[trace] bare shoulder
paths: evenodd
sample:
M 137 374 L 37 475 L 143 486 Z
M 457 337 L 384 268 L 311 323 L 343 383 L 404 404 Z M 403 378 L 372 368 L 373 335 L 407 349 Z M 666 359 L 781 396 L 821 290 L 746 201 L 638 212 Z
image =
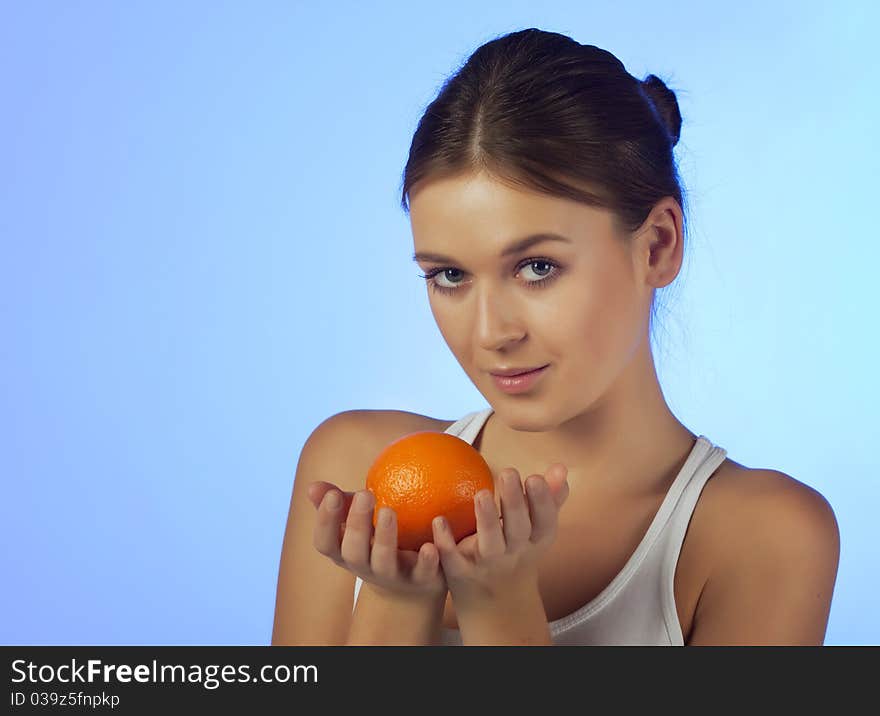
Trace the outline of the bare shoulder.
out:
M 381 429 L 387 427 L 420 430 L 429 429 L 434 430 L 441 426 L 451 425 L 454 421 L 446 421 L 421 414 L 402 410 L 376 409 L 353 409 L 340 414 L 354 417 Z
M 421 414 L 398 410 L 370 409 L 351 409 L 334 414 L 324 420 L 312 431 L 303 449 L 305 455 L 315 456 L 328 466 L 329 472 L 336 477 L 330 481 L 345 491 L 356 491 L 362 489 L 367 470 L 386 445 L 410 433 L 425 430 L 444 430 L 452 422 L 435 419 Z
M 335 415 L 334 419 L 343 424 L 347 435 L 347 444 L 351 445 L 351 457 L 358 466 L 369 466 L 386 445 L 410 433 L 426 430 L 443 431 L 454 422 L 437 419 L 417 413 L 400 410 L 374 409 L 352 409 Z
M 735 525 L 738 533 L 747 534 L 750 529 L 760 524 L 769 529 L 791 527 L 782 520 L 797 520 L 829 524 L 836 521 L 832 507 L 826 498 L 814 488 L 779 470 L 747 467 L 727 458 L 704 488 L 707 505 L 718 523 L 728 528 Z M 770 523 L 766 523 L 767 517 L 773 517 Z M 735 536 L 727 533 L 725 537 Z
M 706 484 L 700 501 L 702 533 L 711 552 L 710 570 L 698 602 L 694 618 L 696 626 L 690 644 L 822 644 L 840 555 L 840 534 L 834 510 L 826 498 L 814 488 L 779 470 L 748 468 L 728 459 Z
M 829 542 L 836 548 L 839 537 L 837 521 L 832 507 L 826 498 L 814 488 L 779 470 L 747 467 L 727 458 L 707 483 L 701 497 L 702 522 L 709 526 L 715 554 L 720 559 L 736 559 L 738 555 L 754 549 L 757 541 L 764 543 L 769 541 L 786 542 L 806 538 Z

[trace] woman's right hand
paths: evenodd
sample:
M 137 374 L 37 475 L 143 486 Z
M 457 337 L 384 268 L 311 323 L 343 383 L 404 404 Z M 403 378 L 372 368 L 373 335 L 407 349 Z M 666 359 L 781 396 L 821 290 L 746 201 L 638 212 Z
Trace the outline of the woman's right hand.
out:
M 329 482 L 317 481 L 309 484 L 308 497 L 317 510 L 317 519 L 313 540 L 315 548 L 334 562 L 374 586 L 381 593 L 394 597 L 438 597 L 445 594 L 448 589 L 436 546 L 431 542 L 424 543 L 418 552 L 398 549 L 397 519 L 393 509 L 386 507 L 380 509 L 375 530 L 372 523 L 375 500 L 374 494 L 366 489 L 356 492 L 346 492 Z

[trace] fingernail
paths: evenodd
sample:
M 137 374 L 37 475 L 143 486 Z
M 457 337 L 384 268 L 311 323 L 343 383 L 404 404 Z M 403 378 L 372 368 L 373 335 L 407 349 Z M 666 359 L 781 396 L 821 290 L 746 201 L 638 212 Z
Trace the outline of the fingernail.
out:
M 368 492 L 364 491 L 360 491 L 356 493 L 354 500 L 354 505 L 358 510 L 362 511 L 366 511 L 370 506 L 370 498 Z
M 492 505 L 493 501 L 492 496 L 486 491 L 482 491 L 477 497 L 479 505 L 484 508 L 488 509 Z
M 326 501 L 328 508 L 335 510 L 341 506 L 341 497 L 338 492 L 332 491 L 327 494 Z
M 446 523 L 444 518 L 440 516 L 434 518 L 433 523 L 436 529 L 442 531 L 446 528 Z

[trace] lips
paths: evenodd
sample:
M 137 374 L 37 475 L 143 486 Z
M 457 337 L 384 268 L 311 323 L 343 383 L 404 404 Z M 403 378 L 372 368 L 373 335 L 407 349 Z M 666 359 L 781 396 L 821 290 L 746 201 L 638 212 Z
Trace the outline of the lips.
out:
M 511 377 L 533 372 L 542 368 L 546 367 L 546 364 L 530 368 L 520 369 L 514 369 L 490 371 L 491 375 L 499 377 Z
M 529 392 L 542 378 L 547 371 L 549 364 L 521 374 L 510 376 L 501 376 L 493 374 L 492 379 L 496 387 L 505 393 L 512 394 L 521 394 Z

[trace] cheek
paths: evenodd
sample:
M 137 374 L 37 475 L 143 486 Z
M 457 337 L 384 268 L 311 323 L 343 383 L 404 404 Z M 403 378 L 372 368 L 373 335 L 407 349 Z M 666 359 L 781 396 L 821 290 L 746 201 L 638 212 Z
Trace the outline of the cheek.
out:
M 455 311 L 448 308 L 444 308 L 442 300 L 438 302 L 430 301 L 430 308 L 436 324 L 447 345 L 455 354 L 459 353 L 463 338 L 465 328 L 460 314 L 456 315 Z
M 559 329 L 572 338 L 573 344 L 569 347 L 576 360 L 574 366 L 588 368 L 599 376 L 610 374 L 620 369 L 632 353 L 637 342 L 638 316 L 631 289 L 624 281 L 606 280 L 591 283 L 589 290 L 583 291 L 569 304 L 572 310 L 567 310 Z

